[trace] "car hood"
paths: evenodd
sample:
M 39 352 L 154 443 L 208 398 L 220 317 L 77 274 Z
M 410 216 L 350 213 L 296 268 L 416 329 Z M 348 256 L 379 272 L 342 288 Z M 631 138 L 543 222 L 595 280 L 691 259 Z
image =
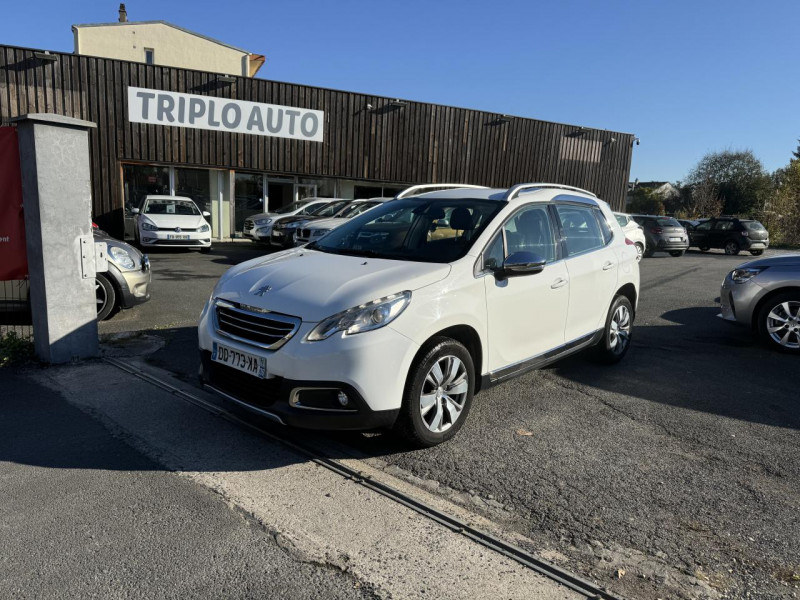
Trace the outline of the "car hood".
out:
M 309 226 L 309 228 L 316 229 L 331 229 L 337 227 L 342 224 L 350 220 L 346 218 L 326 218 L 324 219 L 319 219 L 312 222 Z
M 157 227 L 170 228 L 180 227 L 183 228 L 198 228 L 207 223 L 201 215 L 150 214 L 145 214 L 141 216 L 147 219 L 154 223 Z
M 413 291 L 436 282 L 447 276 L 451 268 L 448 264 L 427 263 L 348 256 L 297 248 L 244 262 L 230 269 L 218 283 L 214 291 L 216 297 L 274 312 L 297 316 L 308 322 L 317 322 L 341 311 L 405 290 Z
M 743 264 L 736 268 L 749 267 L 781 267 L 788 268 L 792 267 L 800 269 L 800 254 L 788 254 L 786 255 L 775 256 L 754 260 Z
M 320 218 L 313 215 L 291 215 L 293 216 L 280 217 L 276 219 L 275 224 L 283 226 L 300 221 L 308 221 L 317 220 Z

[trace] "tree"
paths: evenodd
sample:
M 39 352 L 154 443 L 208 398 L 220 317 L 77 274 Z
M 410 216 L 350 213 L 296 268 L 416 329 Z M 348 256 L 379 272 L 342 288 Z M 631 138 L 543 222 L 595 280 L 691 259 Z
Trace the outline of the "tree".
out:
M 710 179 L 704 181 L 696 184 L 690 188 L 689 201 L 687 208 L 687 212 L 688 216 L 694 218 L 712 217 L 722 215 L 723 207 L 723 202 L 719 190 L 719 186 Z
M 792 154 L 794 158 L 791 160 L 799 160 L 800 158 L 800 138 L 798 138 L 798 146 L 796 150 L 792 152 Z
M 800 159 L 791 160 L 788 166 L 780 170 L 777 187 L 761 217 L 762 221 L 767 228 L 774 243 L 793 245 L 800 245 Z
M 648 188 L 637 187 L 631 193 L 632 200 L 626 209 L 631 213 L 658 215 L 664 214 L 665 210 L 664 204 L 660 196 Z
M 705 186 L 710 190 L 712 185 L 716 186 L 718 195 L 723 204 L 725 213 L 746 216 L 763 208 L 772 191 L 772 183 L 762 164 L 755 156 L 751 150 L 738 151 L 727 150 L 710 153 L 701 159 L 687 177 L 687 183 L 695 189 L 699 186 Z

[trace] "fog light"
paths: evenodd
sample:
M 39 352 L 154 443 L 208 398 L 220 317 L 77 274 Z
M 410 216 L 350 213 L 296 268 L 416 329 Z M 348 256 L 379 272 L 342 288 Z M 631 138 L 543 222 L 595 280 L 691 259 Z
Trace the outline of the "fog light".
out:
M 349 402 L 349 398 L 348 397 L 343 391 L 339 391 L 337 398 L 341 406 L 345 407 L 348 406 Z

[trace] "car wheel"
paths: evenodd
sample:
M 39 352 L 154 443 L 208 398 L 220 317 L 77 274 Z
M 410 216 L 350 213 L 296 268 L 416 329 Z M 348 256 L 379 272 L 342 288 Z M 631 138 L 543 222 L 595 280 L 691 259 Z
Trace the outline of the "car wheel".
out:
M 642 258 L 644 253 L 644 247 L 641 243 L 637 242 L 635 245 L 637 253 L 636 260 L 637 262 L 641 261 Z
M 680 257 L 684 255 L 685 251 L 670 251 L 670 255 L 674 257 Z
M 209 254 L 211 251 L 211 246 L 207 246 L 209 247 L 201 247 L 200 249 L 200 253 L 207 254 Z
M 116 293 L 112 284 L 103 274 L 97 274 L 95 281 L 97 312 L 97 320 L 101 321 L 109 318 L 116 305 Z
M 751 250 L 750 253 L 754 256 L 759 256 L 763 254 L 764 252 L 764 250 Z
M 699 247 L 699 250 L 702 252 L 708 252 L 710 249 L 710 247 L 704 246 L 703 247 Z
M 607 364 L 614 364 L 620 361 L 626 354 L 630 346 L 632 327 L 634 316 L 632 305 L 627 297 L 619 295 L 614 298 L 608 313 L 602 339 L 594 348 L 594 357 L 600 362 Z
M 740 249 L 738 243 L 732 240 L 725 243 L 724 250 L 726 255 L 739 255 Z
M 400 413 L 395 428 L 408 442 L 418 447 L 431 447 L 452 438 L 458 431 L 465 421 L 472 402 L 475 384 L 474 365 L 470 354 L 462 344 L 450 338 L 438 337 L 430 341 L 427 351 L 415 361 L 409 372 Z
M 788 292 L 774 297 L 763 305 L 758 314 L 758 332 L 763 342 L 770 347 L 786 352 L 800 354 L 800 292 Z

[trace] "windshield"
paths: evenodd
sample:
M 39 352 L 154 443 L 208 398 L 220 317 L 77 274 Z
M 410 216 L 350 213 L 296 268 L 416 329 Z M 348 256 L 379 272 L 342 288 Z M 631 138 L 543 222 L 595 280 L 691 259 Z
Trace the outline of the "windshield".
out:
M 281 207 L 273 211 L 274 214 L 285 214 L 296 211 L 306 205 L 310 201 L 306 200 L 301 200 L 290 203 L 288 206 Z
M 149 215 L 162 214 L 185 215 L 198 215 L 202 214 L 191 200 L 170 199 L 149 199 L 146 203 L 142 212 Z
M 387 202 L 373 208 L 333 230 L 318 242 L 310 244 L 309 248 L 331 253 L 401 260 L 409 260 L 438 263 L 448 263 L 463 257 L 497 213 L 505 206 L 504 202 L 468 198 L 452 199 L 438 199 L 407 198 Z
M 761 231 L 765 230 L 764 226 L 760 222 L 756 221 L 742 221 L 743 224 L 747 229 L 755 231 Z
M 320 217 L 331 217 L 335 215 L 340 209 L 348 203 L 348 201 L 339 201 L 335 202 L 332 202 L 321 206 L 315 210 L 313 210 L 310 214 Z
M 352 218 L 379 204 L 378 202 L 357 202 L 346 207 L 336 216 L 340 218 Z

